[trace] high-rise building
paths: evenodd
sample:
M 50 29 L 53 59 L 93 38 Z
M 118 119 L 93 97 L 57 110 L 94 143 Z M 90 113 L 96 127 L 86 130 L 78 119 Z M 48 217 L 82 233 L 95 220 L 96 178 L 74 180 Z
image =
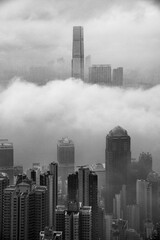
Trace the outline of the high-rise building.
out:
M 73 141 L 66 137 L 67 138 L 62 138 L 62 139 L 58 141 L 57 148 L 57 159 L 59 166 L 58 171 L 58 176 L 61 176 L 62 182 L 62 192 L 65 193 L 65 183 L 69 174 L 74 172 L 75 156 L 75 150 Z
M 30 185 L 24 182 L 22 182 L 15 186 L 10 186 L 4 189 L 3 208 L 3 224 L 2 239 L 7 240 L 12 238 L 16 240 L 18 239 L 25 240 L 31 239 L 29 240 L 39 240 L 39 234 L 40 230 L 46 226 L 46 221 L 47 215 L 46 217 L 47 201 L 47 193 L 46 195 L 47 187 L 35 187 L 32 191 Z
M 77 172 L 70 174 L 68 177 L 68 202 L 78 202 L 78 172 Z
M 89 69 L 91 66 L 91 57 L 89 54 L 87 57 L 86 55 L 85 62 L 85 82 L 89 82 Z
M 85 240 L 92 240 L 92 211 L 91 206 L 83 206 L 80 210 L 79 219 L 80 217 L 80 229 L 79 227 L 80 234 L 80 238 L 78 239 Z
M 152 188 L 151 184 L 147 181 L 143 180 L 137 180 L 136 189 L 136 201 L 139 206 L 140 212 L 140 231 L 142 232 L 144 228 L 144 221 L 149 220 L 151 221 L 152 219 Z
M 106 148 L 105 152 L 106 158 L 106 202 L 105 209 L 106 213 L 113 213 L 113 199 L 115 195 L 115 194 L 119 193 L 122 187 L 122 185 L 127 185 L 128 172 L 128 168 L 131 161 L 130 141 L 130 137 L 127 132 L 126 130 L 119 126 L 118 126 L 109 132 L 109 133 L 106 137 Z
M 8 174 L 10 182 L 10 184 L 13 184 L 14 182 L 14 169 L 13 164 L 14 166 L 13 149 L 13 144 L 4 139 L 5 140 L 0 140 L 0 172 L 3 172 Z
M 65 240 L 65 213 L 66 209 L 64 205 L 57 205 L 56 208 L 55 212 L 56 218 L 56 231 L 61 231 L 62 233 L 62 239 Z
M 140 229 L 139 230 L 140 218 L 139 209 L 139 205 L 127 205 L 126 212 L 126 218 L 128 222 L 128 227 L 131 229 L 135 229 L 138 233 Z
M 3 212 L 3 202 L 4 190 L 9 184 L 9 179 L 7 174 L 5 173 L 1 173 L 0 171 L 0 239 L 2 239 L 2 228 Z
M 120 68 L 113 69 L 113 83 L 112 81 L 113 85 L 114 86 L 123 86 L 123 68 L 122 67 L 118 67 Z
M 84 80 L 84 46 L 83 31 L 83 27 L 81 26 L 74 26 L 73 29 L 73 39 L 72 56 L 72 76 L 73 78 L 80 79 Z
M 49 166 L 49 171 L 47 187 L 48 187 L 48 191 L 49 207 L 49 226 L 51 227 L 55 226 L 55 209 L 57 205 L 58 201 L 58 164 L 56 162 L 52 162 Z
M 153 171 L 152 172 L 148 174 L 147 180 L 152 186 L 152 219 L 154 224 L 155 224 L 159 221 L 160 211 L 160 207 L 159 203 L 160 201 L 160 175 L 157 173 Z
M 79 202 L 83 203 L 82 204 L 82 206 L 91 206 L 92 214 L 92 239 L 98 239 L 98 224 L 97 226 L 98 218 L 98 184 L 97 175 L 88 168 L 86 167 L 80 167 L 78 173 L 78 189 L 79 195 L 78 193 L 79 198 Z
M 138 168 L 139 166 L 139 175 L 140 179 L 142 179 L 146 180 L 148 175 L 152 170 L 152 155 L 150 153 L 146 153 L 142 152 L 139 157 Z
M 96 84 L 105 85 L 109 85 L 110 87 L 111 83 L 111 66 L 109 65 L 104 65 L 100 64 L 102 65 L 91 65 L 93 66 L 89 68 L 89 83 Z

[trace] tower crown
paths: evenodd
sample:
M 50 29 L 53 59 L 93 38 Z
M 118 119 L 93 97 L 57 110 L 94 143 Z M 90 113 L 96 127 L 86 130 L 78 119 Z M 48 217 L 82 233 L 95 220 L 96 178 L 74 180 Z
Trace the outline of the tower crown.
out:
M 126 130 L 119 126 L 116 126 L 116 127 L 112 129 L 109 133 L 109 136 L 128 136 L 128 134 Z

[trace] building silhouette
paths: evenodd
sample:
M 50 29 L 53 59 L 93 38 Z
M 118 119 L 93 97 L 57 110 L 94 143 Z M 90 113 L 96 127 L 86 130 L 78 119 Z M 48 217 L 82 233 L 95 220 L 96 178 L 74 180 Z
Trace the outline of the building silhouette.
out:
M 84 80 L 84 46 L 83 31 L 83 27 L 81 26 L 74 26 L 73 29 L 73 38 L 72 55 L 72 77 L 77 79 L 81 79 Z
M 55 225 L 55 209 L 58 203 L 58 164 L 54 162 L 51 162 L 49 166 L 49 172 L 47 184 L 48 191 L 49 207 L 49 225 L 50 227 L 54 227 Z
M 75 156 L 75 149 L 73 141 L 66 137 L 67 138 L 62 138 L 62 139 L 58 141 L 57 148 L 57 160 L 59 165 L 58 172 L 58 176 L 60 176 L 62 180 L 62 193 L 66 193 L 66 181 L 69 174 L 74 172 Z
M 0 140 L 0 172 L 3 172 L 8 174 L 10 182 L 10 184 L 13 184 L 14 182 L 14 168 L 13 164 L 14 166 L 13 147 L 13 143 L 8 142 L 8 140 L 6 139 L 2 140 Z
M 91 208 L 92 216 L 91 214 L 92 222 L 92 238 L 93 240 L 98 238 L 98 223 L 97 225 L 98 219 L 98 181 L 96 173 L 92 171 L 87 167 L 82 166 L 79 169 L 75 174 L 69 175 L 68 180 L 68 199 L 71 201 L 76 203 L 78 201 L 82 206 L 90 206 Z M 76 210 L 76 204 L 74 206 Z
M 111 84 L 111 67 L 110 65 L 106 65 L 100 64 L 102 65 L 92 65 L 92 67 L 89 67 L 89 83 L 102 85 L 106 85 L 110 86 Z
M 11 239 L 32 240 L 39 240 L 39 233 L 47 224 L 47 216 L 46 214 L 48 205 L 47 204 L 47 187 L 36 187 L 36 186 L 32 189 L 30 184 L 24 183 L 26 182 L 22 182 L 17 185 L 13 185 L 8 187 L 4 189 L 3 206 L 3 216 L 2 235 L 2 239 L 7 240 L 13 238 Z
M 152 184 L 145 180 L 137 180 L 136 187 L 136 202 L 139 206 L 140 218 L 140 231 L 143 232 L 144 228 L 144 222 L 150 220 L 148 221 L 152 221 Z
M 120 68 L 113 69 L 113 83 L 112 81 L 113 86 L 123 86 L 123 68 L 122 67 L 118 67 Z
M 119 126 L 118 126 L 109 132 L 109 133 L 106 137 L 106 148 L 105 152 L 106 164 L 106 194 L 105 209 L 106 213 L 113 213 L 113 199 L 116 193 L 118 195 L 122 187 L 122 185 L 127 185 L 128 171 L 129 166 L 131 161 L 130 140 L 130 136 L 128 134 L 126 130 Z

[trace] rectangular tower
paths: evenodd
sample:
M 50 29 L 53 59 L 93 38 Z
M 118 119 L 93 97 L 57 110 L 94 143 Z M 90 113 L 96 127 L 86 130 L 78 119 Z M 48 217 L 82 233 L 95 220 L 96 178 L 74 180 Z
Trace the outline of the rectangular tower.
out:
M 83 27 L 81 26 L 74 26 L 73 29 L 73 39 L 72 56 L 72 76 L 73 78 L 80 79 L 84 80 L 84 46 L 83 31 Z
M 13 184 L 14 172 L 13 164 L 14 166 L 13 153 L 13 144 L 9 142 L 5 139 L 6 140 L 0 140 L 0 171 L 8 174 L 10 182 L 10 184 Z

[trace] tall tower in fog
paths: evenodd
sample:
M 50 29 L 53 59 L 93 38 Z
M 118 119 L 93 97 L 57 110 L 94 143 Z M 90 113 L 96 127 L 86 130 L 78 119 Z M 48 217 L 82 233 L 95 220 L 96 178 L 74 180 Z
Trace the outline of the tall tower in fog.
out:
M 83 27 L 81 26 L 74 26 L 73 29 L 73 38 L 72 55 L 72 77 L 75 78 L 79 78 L 83 80 L 84 80 L 84 46 L 83 31 Z
M 127 179 L 128 167 L 131 161 L 130 141 L 130 137 L 127 132 L 126 130 L 119 126 L 118 126 L 109 132 L 109 133 L 106 137 L 106 148 L 105 152 L 106 158 L 106 206 L 106 212 L 108 213 L 112 213 L 113 209 L 113 199 L 115 194 L 119 193 L 121 189 L 123 184 L 127 185 Z

